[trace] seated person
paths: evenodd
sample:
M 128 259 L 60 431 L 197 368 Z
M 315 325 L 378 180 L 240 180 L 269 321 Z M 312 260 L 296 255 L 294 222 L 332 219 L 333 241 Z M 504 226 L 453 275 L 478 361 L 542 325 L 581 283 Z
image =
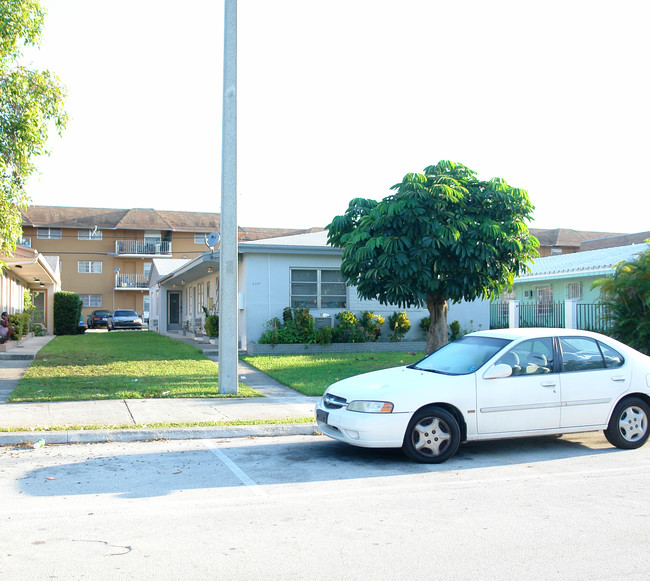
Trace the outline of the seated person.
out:
M 4 343 L 13 335 L 14 331 L 13 327 L 9 319 L 8 313 L 6 311 L 2 313 L 0 320 L 0 343 Z

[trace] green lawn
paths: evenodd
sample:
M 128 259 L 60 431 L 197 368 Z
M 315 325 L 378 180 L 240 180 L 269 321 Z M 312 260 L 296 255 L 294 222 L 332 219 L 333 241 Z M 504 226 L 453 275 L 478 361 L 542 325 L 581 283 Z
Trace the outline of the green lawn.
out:
M 219 395 L 218 390 L 218 369 L 216 364 L 205 357 L 199 349 L 156 333 L 126 331 L 113 333 L 98 333 L 57 337 L 42 348 L 9 398 L 11 402 L 67 401 L 113 399 L 204 397 L 251 397 L 262 395 L 240 383 L 238 395 Z
M 336 381 L 359 374 L 376 370 L 415 363 L 423 357 L 424 353 L 409 353 L 389 352 L 391 353 L 321 354 L 274 356 L 247 356 L 241 357 L 244 361 L 283 384 L 288 386 L 304 394 L 312 396 L 322 395 L 327 387 Z

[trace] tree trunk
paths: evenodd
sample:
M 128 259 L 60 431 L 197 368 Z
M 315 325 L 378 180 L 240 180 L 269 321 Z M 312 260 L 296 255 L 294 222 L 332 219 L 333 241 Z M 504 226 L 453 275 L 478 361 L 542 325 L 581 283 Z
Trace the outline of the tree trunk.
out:
M 433 352 L 448 343 L 448 331 L 447 320 L 448 304 L 444 297 L 440 295 L 426 297 L 426 303 L 430 317 L 430 324 L 425 347 L 426 354 Z

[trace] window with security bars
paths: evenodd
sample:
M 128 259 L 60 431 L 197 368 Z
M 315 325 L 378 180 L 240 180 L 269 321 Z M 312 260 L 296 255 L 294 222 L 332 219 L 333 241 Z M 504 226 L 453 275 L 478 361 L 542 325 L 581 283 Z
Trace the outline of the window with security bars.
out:
M 101 261 L 78 261 L 78 273 L 102 273 L 102 267 L 103 265 Z
M 517 294 L 513 291 L 502 292 L 498 306 L 498 315 L 501 317 L 505 317 L 509 316 L 509 305 L 510 301 L 515 300 Z
M 103 236 L 102 231 L 97 229 L 78 229 L 78 240 L 102 240 Z
M 292 308 L 303 307 L 311 309 L 333 308 L 340 309 L 347 308 L 347 291 L 340 270 L 328 269 L 291 269 L 291 291 L 290 304 Z
M 552 313 L 553 305 L 553 289 L 551 285 L 543 285 L 535 288 L 536 295 L 537 299 L 537 310 L 539 315 L 549 315 Z
M 565 295 L 567 300 L 580 300 L 582 297 L 582 284 L 579 282 L 572 282 L 566 284 L 566 293 Z
M 102 295 L 94 294 L 81 294 L 79 295 L 83 302 L 83 307 L 102 307 Z

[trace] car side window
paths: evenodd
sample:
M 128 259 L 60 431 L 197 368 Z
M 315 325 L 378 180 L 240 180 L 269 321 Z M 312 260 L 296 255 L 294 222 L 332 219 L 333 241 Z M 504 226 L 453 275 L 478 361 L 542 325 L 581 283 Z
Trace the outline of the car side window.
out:
M 560 343 L 562 354 L 562 372 L 569 372 L 599 369 L 605 369 L 605 362 L 597 340 L 586 337 L 560 337 Z
M 512 376 L 516 376 L 551 373 L 553 370 L 553 346 L 551 338 L 543 338 L 541 339 L 533 339 L 524 341 L 518 344 L 502 356 L 496 363 L 504 363 L 510 365 L 512 369 Z
M 606 368 L 614 368 L 621 367 L 624 363 L 624 358 L 619 352 L 605 344 L 601 342 L 598 342 L 604 357 L 605 365 Z

